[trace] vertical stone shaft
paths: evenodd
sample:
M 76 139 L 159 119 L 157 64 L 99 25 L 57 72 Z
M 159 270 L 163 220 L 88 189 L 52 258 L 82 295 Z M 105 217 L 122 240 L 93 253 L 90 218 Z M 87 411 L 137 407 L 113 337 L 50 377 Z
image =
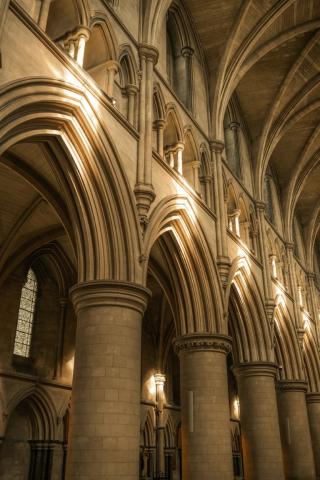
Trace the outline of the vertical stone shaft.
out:
M 244 460 L 244 464 L 246 480 L 284 480 L 284 475 L 280 435 L 275 385 L 275 380 L 276 368 L 274 364 L 266 362 L 257 363 L 243 364 L 234 369 L 238 380 L 238 387 L 240 402 L 240 414 Z
M 156 393 L 157 406 L 156 415 L 156 433 L 157 435 L 156 456 L 157 475 L 160 479 L 165 473 L 165 448 L 164 427 L 165 429 L 164 420 L 164 390 L 165 376 L 159 373 L 155 375 Z
M 40 9 L 39 19 L 38 23 L 40 28 L 45 31 L 46 29 L 48 18 L 50 5 L 52 0 L 42 0 L 41 6 Z
M 257 214 L 259 233 L 260 249 L 264 268 L 263 269 L 263 275 L 265 295 L 266 299 L 271 299 L 272 295 L 271 275 L 269 261 L 268 262 L 267 240 L 265 228 L 265 203 L 261 202 L 256 203 L 257 210 Z
M 278 398 L 279 418 L 286 477 L 287 479 L 302 480 L 315 480 L 315 470 L 311 439 L 305 396 L 307 388 L 307 383 L 300 381 L 280 381 L 278 384 Z
M 137 285 L 126 282 L 89 282 L 77 285 L 71 289 L 72 300 L 77 314 L 77 336 L 72 398 L 72 408 L 67 478 L 71 480 L 75 479 L 88 480 L 137 480 L 139 472 L 140 407 L 141 318 L 147 303 L 148 291 Z
M 184 480 L 233 480 L 232 454 L 227 376 L 226 355 L 230 348 L 230 340 L 228 336 L 205 334 L 189 334 L 176 339 L 175 348 L 180 357 L 181 373 L 182 458 L 182 475 Z
M 225 219 L 224 210 L 225 209 L 224 204 L 223 181 L 221 159 L 221 154 L 224 147 L 223 143 L 219 141 L 210 141 L 210 147 L 212 158 L 213 185 L 214 190 L 215 208 L 217 216 L 217 251 L 218 257 L 227 257 L 227 250 L 226 223 Z
M 307 406 L 309 421 L 311 437 L 314 455 L 316 472 L 316 476 L 317 480 L 320 480 L 320 393 L 310 393 L 306 395 L 307 401 Z

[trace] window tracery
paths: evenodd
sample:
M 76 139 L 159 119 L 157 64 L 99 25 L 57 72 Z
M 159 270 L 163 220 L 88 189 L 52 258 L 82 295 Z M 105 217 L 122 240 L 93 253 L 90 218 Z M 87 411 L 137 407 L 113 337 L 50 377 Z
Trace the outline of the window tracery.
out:
M 27 274 L 26 280 L 22 288 L 21 293 L 19 311 L 14 346 L 14 354 L 17 355 L 28 358 L 30 355 L 30 351 L 32 335 L 32 331 L 34 319 L 38 288 L 38 284 L 36 276 L 31 267 Z

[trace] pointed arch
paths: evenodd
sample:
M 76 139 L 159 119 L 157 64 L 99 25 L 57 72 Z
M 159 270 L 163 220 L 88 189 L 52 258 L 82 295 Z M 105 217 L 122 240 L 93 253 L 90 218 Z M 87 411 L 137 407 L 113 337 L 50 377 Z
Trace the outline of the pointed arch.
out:
M 92 31 L 96 27 L 100 27 L 103 34 L 104 41 L 108 52 L 108 56 L 109 56 L 108 60 L 117 60 L 118 56 L 118 44 L 115 33 L 112 27 L 112 25 L 107 15 L 99 11 L 94 11 L 92 15 L 89 26 Z
M 165 125 L 164 132 L 164 147 L 165 149 L 169 147 L 175 146 L 178 142 L 183 142 L 184 138 L 182 122 L 175 106 L 172 102 L 166 105 Z
M 52 440 L 56 438 L 57 413 L 52 400 L 44 388 L 38 385 L 32 385 L 22 389 L 13 395 L 8 403 L 7 408 L 8 417 L 10 417 L 17 407 L 25 401 L 30 409 L 33 418 L 33 430 L 32 435 L 34 439 L 41 440 Z
M 149 226 L 146 231 L 144 257 L 148 260 L 152 248 L 157 243 L 166 262 L 174 300 L 174 306 L 173 313 L 176 325 L 176 330 L 178 335 L 195 332 L 225 333 L 226 329 L 222 316 L 223 310 L 221 286 L 216 265 L 205 236 L 188 199 L 183 196 L 170 196 L 162 200 L 151 214 Z M 144 276 L 146 277 L 149 262 L 145 262 Z
M 183 163 L 183 174 L 186 179 L 196 192 L 200 194 L 200 181 L 199 177 L 200 171 L 200 161 L 198 149 L 191 126 L 189 126 L 184 129 L 184 140 Z
M 309 391 L 313 393 L 320 392 L 320 368 L 319 353 L 315 336 L 313 329 L 307 329 L 304 335 L 304 363 L 306 371 L 306 375 L 308 380 L 308 385 Z
M 52 204 L 64 225 L 66 212 L 73 232 L 66 226 L 67 233 L 74 236 L 77 254 L 79 281 L 98 279 L 119 279 L 134 281 L 138 267 L 136 258 L 140 248 L 140 236 L 133 195 L 114 146 L 108 133 L 92 107 L 85 92 L 63 82 L 44 79 L 28 79 L 21 83 L 2 88 L 1 134 L 0 151 L 1 155 L 17 142 L 37 140 L 50 144 L 50 164 L 60 182 L 60 190 L 49 195 L 47 188 L 39 192 Z M 30 183 L 36 186 L 39 175 L 22 166 L 18 171 L 18 166 L 13 162 L 6 162 L 6 166 L 13 169 Z
M 229 274 L 225 297 L 225 304 L 228 311 L 230 332 L 233 339 L 237 361 L 240 363 L 244 362 L 265 361 L 273 361 L 271 331 L 259 287 L 248 262 L 245 257 L 237 257 L 232 263 Z
M 294 325 L 294 321 L 288 309 L 285 304 L 284 298 L 279 295 L 276 298 L 276 306 L 274 312 L 274 320 L 275 326 L 274 326 L 276 349 L 280 370 L 280 378 L 284 380 L 304 379 L 301 352 L 296 332 Z
M 207 146 L 205 142 L 200 145 L 200 153 L 201 171 L 201 175 L 204 176 L 210 176 L 211 174 L 210 158 L 210 154 Z
M 132 48 L 129 44 L 124 44 L 120 46 L 120 51 L 118 61 L 120 67 L 119 71 L 120 81 L 121 86 L 131 85 L 138 86 L 138 68 L 137 64 Z
M 50 5 L 46 30 L 49 36 L 54 40 L 58 40 L 66 34 L 75 31 L 80 28 L 90 28 L 90 19 L 91 15 L 89 1 L 87 0 L 76 0 L 71 2 L 67 2 L 64 0 L 53 0 Z M 63 23 L 58 21 L 63 17 Z
M 176 435 L 174 424 L 171 416 L 169 412 L 167 418 L 167 420 L 165 426 L 165 448 L 170 449 L 175 448 L 175 433 Z
M 154 415 L 151 410 L 152 409 L 148 409 L 147 416 L 142 430 L 143 432 L 143 437 L 144 447 L 154 447 L 156 443 L 155 434 L 155 420 Z
M 166 109 L 165 102 L 163 94 L 161 87 L 159 83 L 154 84 L 153 97 L 153 108 L 154 120 L 165 120 L 166 114 Z

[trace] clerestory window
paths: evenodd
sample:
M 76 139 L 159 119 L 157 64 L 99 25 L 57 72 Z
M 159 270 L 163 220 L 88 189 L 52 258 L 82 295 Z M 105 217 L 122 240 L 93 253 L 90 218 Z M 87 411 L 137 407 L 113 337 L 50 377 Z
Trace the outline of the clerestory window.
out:
M 26 280 L 22 288 L 21 293 L 20 302 L 17 325 L 14 346 L 14 354 L 22 357 L 29 358 L 30 356 L 30 351 L 33 325 L 34 319 L 38 285 L 36 276 L 32 268 L 30 268 L 27 275 Z

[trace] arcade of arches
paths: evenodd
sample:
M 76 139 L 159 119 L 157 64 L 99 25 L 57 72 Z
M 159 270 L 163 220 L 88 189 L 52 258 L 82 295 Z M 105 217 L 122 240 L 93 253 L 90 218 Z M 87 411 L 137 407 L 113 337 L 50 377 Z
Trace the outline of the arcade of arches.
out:
M 0 331 L 0 480 L 315 480 L 320 478 L 320 1 L 307 0 L 0 0 Z

